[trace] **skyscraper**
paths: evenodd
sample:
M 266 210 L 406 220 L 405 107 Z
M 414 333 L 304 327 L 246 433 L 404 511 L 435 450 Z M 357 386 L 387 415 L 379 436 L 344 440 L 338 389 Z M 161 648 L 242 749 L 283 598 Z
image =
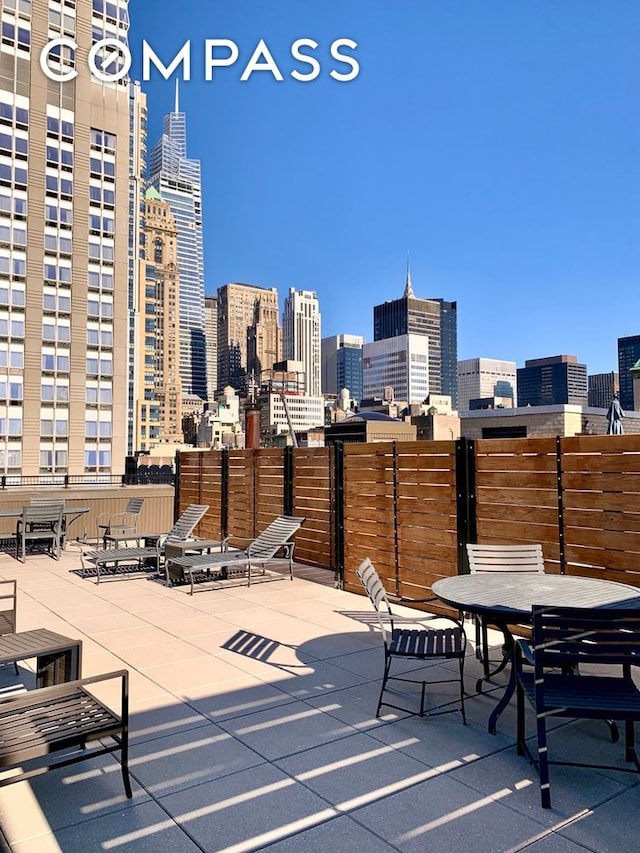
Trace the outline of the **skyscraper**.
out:
M 363 375 L 362 356 L 364 341 L 363 336 L 343 334 L 322 338 L 321 343 L 321 378 L 322 394 L 339 394 L 344 387 L 349 390 L 351 398 L 358 402 L 363 398 Z
M 252 335 L 254 349 L 252 353 L 253 371 L 258 361 L 264 370 L 272 367 L 268 362 L 274 349 L 278 352 L 277 362 L 281 356 L 278 297 L 276 288 L 265 289 L 254 285 L 239 283 L 228 283 L 218 289 L 218 379 L 219 389 L 228 385 L 240 391 L 246 391 L 249 385 L 248 358 L 248 343 L 251 329 L 258 323 L 262 323 L 259 335 L 255 329 Z M 259 385 L 260 377 L 255 375 L 251 380 Z M 267 322 L 270 328 L 264 329 Z
M 516 362 L 485 358 L 477 358 L 458 361 L 458 407 L 462 412 L 470 409 L 470 400 L 482 398 L 506 397 L 511 399 L 511 405 L 515 407 L 517 399 Z
M 586 365 L 578 363 L 576 355 L 560 355 L 552 357 L 524 361 L 526 367 L 517 369 L 517 384 L 518 406 L 539 406 L 561 404 L 587 405 L 588 396 L 587 389 L 587 374 Z
M 92 44 L 106 36 L 127 42 L 129 23 L 126 0 L 119 0 L 116 8 L 103 3 L 44 1 L 2 3 L 2 47 L 0 59 L 0 363 L 0 474 L 88 474 L 95 476 L 123 473 L 127 446 L 129 304 L 128 245 L 129 234 L 130 106 L 127 82 L 102 83 L 90 75 L 85 62 Z M 52 73 L 65 74 L 77 67 L 77 79 L 57 83 L 42 72 L 38 47 L 62 35 L 75 39 L 79 49 L 54 48 L 47 63 Z
M 422 403 L 430 392 L 428 363 L 429 351 L 429 339 L 426 335 L 408 334 L 395 336 L 364 344 L 363 351 L 363 399 L 378 398 L 386 398 L 386 388 L 393 388 L 393 399 L 410 403 Z
M 321 330 L 321 318 L 317 294 L 310 291 L 297 291 L 291 287 L 285 301 L 283 323 L 283 346 L 284 358 L 303 362 L 305 371 L 306 395 L 318 398 L 321 394 L 321 361 L 320 352 Z
M 588 375 L 588 405 L 591 407 L 608 408 L 613 398 L 614 393 L 619 393 L 618 373 L 612 372 L 606 373 Z
M 389 301 L 374 307 L 374 342 L 401 335 L 412 334 L 427 335 L 429 339 L 429 393 L 451 395 L 453 407 L 457 406 L 457 303 L 439 299 L 423 299 L 415 296 L 412 283 L 410 269 L 408 264 L 404 295 L 401 298 Z
M 180 278 L 180 367 L 183 394 L 207 399 L 204 294 L 204 275 L 201 170 L 200 160 L 187 158 L 186 116 L 179 108 L 177 84 L 174 111 L 165 116 L 162 136 L 153 147 L 150 158 L 150 182 L 170 206 L 178 231 L 178 262 Z
M 138 396 L 136 402 L 137 450 L 148 450 L 162 443 L 179 443 L 183 442 L 182 421 L 182 397 L 179 364 L 179 331 L 178 312 L 179 276 L 177 261 L 177 227 L 169 206 L 152 186 L 148 188 L 145 198 L 145 249 L 140 264 L 143 271 L 140 276 L 139 321 L 136 333 L 136 348 L 138 368 Z
M 209 400 L 213 402 L 218 386 L 218 302 L 217 297 L 205 296 L 205 339 L 207 371 L 207 387 Z
M 640 358 L 640 335 L 618 338 L 618 363 L 619 385 L 620 388 L 619 399 L 623 411 L 634 411 L 634 405 L 633 382 L 630 370 Z

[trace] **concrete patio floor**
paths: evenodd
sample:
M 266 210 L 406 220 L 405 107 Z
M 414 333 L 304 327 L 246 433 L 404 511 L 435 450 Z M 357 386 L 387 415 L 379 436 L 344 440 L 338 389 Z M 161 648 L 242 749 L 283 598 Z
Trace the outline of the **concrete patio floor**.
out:
M 460 850 L 568 853 L 640 850 L 637 834 L 640 777 L 635 774 L 552 766 L 552 810 L 541 809 L 536 773 L 527 760 L 514 752 L 515 710 L 511 706 L 500 718 L 497 736 L 488 735 L 485 725 L 496 696 L 470 696 L 467 703 L 468 726 L 463 726 L 459 713 L 423 719 L 392 712 L 377 720 L 374 715 L 383 657 L 367 599 L 333 589 L 333 574 L 298 565 L 295 579 L 188 594 L 186 588 L 169 588 L 145 578 L 96 582 L 78 577 L 79 553 L 70 545 L 59 563 L 44 555 L 29 556 L 25 565 L 0 553 L 0 578 L 18 578 L 18 629 L 48 628 L 83 641 L 83 676 L 127 667 L 130 673 L 133 800 L 126 800 L 117 761 L 108 755 L 4 787 L 0 792 L 0 824 L 13 853 L 87 853 L 91 851 L 196 853 L 200 851 L 234 851 L 369 853 Z M 551 756 L 623 762 L 623 747 L 609 743 L 607 727 L 599 723 L 564 723 L 550 736 Z M 479 669 L 471 648 L 467 663 L 467 687 L 471 691 Z M 6 684 L 14 678 L 11 666 L 0 673 Z M 455 697 L 455 685 L 438 689 Z M 20 679 L 27 685 L 31 673 L 23 669 Z

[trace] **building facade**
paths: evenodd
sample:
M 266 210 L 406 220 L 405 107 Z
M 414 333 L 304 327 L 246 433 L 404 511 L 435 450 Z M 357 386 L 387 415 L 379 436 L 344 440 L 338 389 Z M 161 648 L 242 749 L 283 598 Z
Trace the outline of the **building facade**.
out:
M 203 230 L 202 211 L 201 166 L 199 160 L 187 157 L 186 115 L 179 109 L 177 90 L 174 111 L 165 116 L 162 135 L 153 147 L 150 157 L 150 182 L 170 206 L 178 231 L 178 262 L 180 282 L 180 366 L 183 394 L 204 400 L 208 398 L 205 335 Z
M 525 367 L 517 369 L 517 392 L 518 406 L 544 406 L 564 404 L 586 406 L 588 397 L 587 384 L 587 370 L 586 365 L 578 363 L 576 355 L 560 355 L 552 357 L 525 361 Z
M 363 336 L 342 334 L 321 338 L 321 389 L 323 394 L 337 395 L 345 388 L 349 390 L 351 399 L 358 402 L 363 398 L 362 355 L 364 340 Z
M 136 337 L 136 348 L 138 368 L 138 396 L 136 400 L 137 450 L 150 450 L 161 444 L 181 444 L 184 439 L 182 429 L 182 391 L 180 370 L 179 275 L 177 253 L 178 231 L 169 204 L 150 186 L 145 195 L 145 255 L 141 262 L 139 305 L 139 320 Z
M 210 401 L 214 400 L 218 386 L 218 301 L 216 297 L 207 296 L 205 299 L 205 337 L 208 397 Z
M 613 395 L 619 392 L 618 374 L 612 371 L 608 373 L 588 375 L 588 407 L 608 408 L 613 399 Z
M 429 337 L 421 334 L 407 334 L 363 344 L 363 399 L 386 398 L 385 392 L 388 387 L 393 389 L 395 400 L 405 400 L 409 403 L 421 403 L 429 393 Z
M 470 400 L 482 398 L 506 398 L 511 400 L 511 406 L 516 405 L 517 395 L 516 362 L 485 358 L 481 358 L 462 360 L 458 362 L 458 410 L 463 411 L 470 410 Z
M 634 365 L 640 358 L 640 335 L 618 338 L 618 364 L 619 386 L 619 399 L 621 407 L 625 411 L 634 411 L 633 379 L 630 372 Z
M 423 335 L 429 338 L 429 384 L 433 393 L 444 394 L 451 397 L 455 409 L 457 402 L 457 303 L 439 299 L 423 299 L 415 296 L 410 273 L 408 268 L 404 294 L 401 298 L 389 301 L 374 307 L 374 342 L 408 334 Z
M 270 340 L 280 341 L 278 294 L 275 288 L 266 289 L 255 285 L 240 283 L 228 283 L 218 289 L 218 384 L 223 387 L 230 386 L 245 393 L 248 389 L 250 375 L 248 371 L 248 348 L 249 330 L 256 324 L 256 314 L 265 321 L 268 313 L 272 327 L 269 335 L 262 327 L 260 335 L 254 335 L 255 348 L 254 359 L 265 365 L 269 357 L 264 350 L 258 347 L 259 340 L 265 343 Z M 260 382 L 258 377 L 251 382 Z M 279 351 L 277 361 L 282 355 Z
M 127 0 L 111 4 L 25 0 L 1 5 L 2 43 L 0 50 L 0 475 L 87 475 L 93 478 L 124 472 L 128 433 L 130 282 L 129 268 L 130 114 L 128 82 L 102 83 L 88 74 L 88 54 L 94 42 L 108 36 L 127 42 L 129 25 Z M 40 47 L 63 35 L 77 41 L 77 52 L 64 47 L 52 50 L 47 64 L 53 75 L 64 75 L 78 68 L 78 78 L 61 83 L 48 78 L 40 67 Z
M 315 292 L 307 291 L 298 291 L 291 287 L 285 300 L 283 322 L 283 358 L 300 361 L 304 364 L 306 392 L 310 397 L 319 397 L 321 393 L 321 318 L 318 298 Z

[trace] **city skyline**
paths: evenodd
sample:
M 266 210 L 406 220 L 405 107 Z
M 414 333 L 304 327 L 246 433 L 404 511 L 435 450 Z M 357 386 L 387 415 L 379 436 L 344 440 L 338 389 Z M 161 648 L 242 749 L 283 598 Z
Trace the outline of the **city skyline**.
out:
M 190 153 L 203 161 L 206 294 L 227 282 L 244 281 L 285 292 L 290 287 L 318 292 L 323 312 L 323 335 L 350 333 L 373 339 L 369 305 L 401 296 L 405 251 L 410 247 L 415 295 L 459 302 L 459 358 L 485 356 L 517 361 L 560 353 L 575 353 L 592 374 L 617 369 L 616 339 L 638 333 L 634 307 L 640 259 L 636 228 L 640 219 L 635 151 L 640 140 L 640 120 L 634 107 L 640 8 L 626 1 L 607 11 L 594 2 L 556 4 L 540 2 L 437 5 L 406 1 L 401 11 L 380 2 L 327 3 L 310 7 L 283 0 L 277 20 L 258 1 L 239 4 L 163 1 L 163 16 L 152 16 L 150 0 L 137 0 L 131 7 L 134 58 L 144 37 L 167 63 L 187 38 L 193 38 L 192 82 L 181 84 L 181 107 L 189 116 Z M 318 55 L 326 66 L 327 44 L 343 35 L 358 41 L 359 78 L 339 84 L 324 73 L 311 84 L 295 83 L 287 74 L 288 46 L 301 34 L 310 34 L 321 44 Z M 201 37 L 227 37 L 239 43 L 241 61 L 237 68 L 216 69 L 214 80 L 206 83 L 197 50 Z M 144 87 L 149 97 L 150 138 L 156 138 L 173 100 L 174 82 L 155 75 Z M 241 84 L 241 69 L 262 36 L 286 72 L 281 84 L 260 73 Z M 603 295 L 616 294 L 609 311 L 602 308 Z

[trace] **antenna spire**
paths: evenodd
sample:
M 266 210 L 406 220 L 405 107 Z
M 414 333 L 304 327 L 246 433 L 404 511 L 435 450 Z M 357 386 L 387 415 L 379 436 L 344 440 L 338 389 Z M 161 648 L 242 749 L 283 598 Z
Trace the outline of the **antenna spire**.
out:
M 405 289 L 404 296 L 409 298 L 413 298 L 415 296 L 414 292 L 411 278 L 410 263 L 410 254 L 408 249 L 407 254 L 407 269 Z
M 179 79 L 180 78 L 176 77 L 175 86 L 175 104 L 174 113 L 179 113 Z

